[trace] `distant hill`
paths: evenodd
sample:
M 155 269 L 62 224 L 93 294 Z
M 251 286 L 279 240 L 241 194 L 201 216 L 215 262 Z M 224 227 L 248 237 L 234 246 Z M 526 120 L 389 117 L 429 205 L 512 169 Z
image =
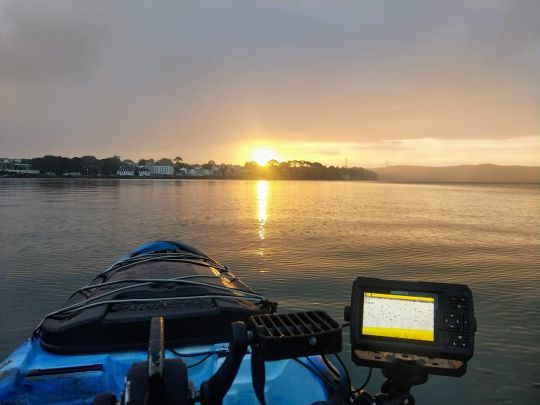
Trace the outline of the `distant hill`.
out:
M 540 183 L 540 166 L 502 166 L 490 164 L 482 164 L 478 165 L 467 165 L 443 167 L 421 166 L 405 166 L 407 165 L 383 167 L 371 169 L 372 171 L 376 172 L 380 181 L 409 182 L 476 182 L 499 183 Z

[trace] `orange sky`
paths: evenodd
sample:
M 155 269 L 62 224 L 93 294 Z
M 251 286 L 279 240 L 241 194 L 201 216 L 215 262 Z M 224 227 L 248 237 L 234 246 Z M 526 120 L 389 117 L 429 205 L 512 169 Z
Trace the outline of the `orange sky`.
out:
M 540 137 L 524 137 L 515 139 L 491 140 L 440 140 L 427 138 L 376 142 L 326 142 L 322 143 L 310 142 L 300 142 L 282 143 L 269 141 L 265 142 L 255 142 L 237 146 L 237 155 L 233 162 L 241 163 L 247 160 L 257 160 L 257 151 L 266 151 L 263 156 L 267 155 L 279 161 L 288 160 L 308 160 L 317 161 L 330 165 L 340 165 L 375 167 L 405 164 L 438 166 L 495 162 L 502 165 L 526 165 L 533 166 L 540 165 Z

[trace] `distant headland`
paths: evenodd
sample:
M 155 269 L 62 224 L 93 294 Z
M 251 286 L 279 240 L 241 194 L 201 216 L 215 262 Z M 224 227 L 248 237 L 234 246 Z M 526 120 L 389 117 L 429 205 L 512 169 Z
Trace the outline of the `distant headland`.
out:
M 383 167 L 370 169 L 377 173 L 379 181 L 396 182 L 404 182 L 417 183 L 421 182 L 430 183 L 540 183 L 540 166 L 503 166 L 491 164 L 481 164 L 477 165 L 463 165 L 443 167 L 421 166 L 395 166 Z

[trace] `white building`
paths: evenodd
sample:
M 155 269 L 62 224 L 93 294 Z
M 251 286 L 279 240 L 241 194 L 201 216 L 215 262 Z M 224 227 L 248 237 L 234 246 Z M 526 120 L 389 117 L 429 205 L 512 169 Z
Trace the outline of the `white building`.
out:
M 39 174 L 39 170 L 31 170 L 31 164 L 22 163 L 21 159 L 10 159 L 4 158 L 0 160 L 0 171 L 2 171 L 19 174 Z
M 165 165 L 161 165 L 163 166 L 151 166 L 150 169 L 151 174 L 157 176 L 173 176 L 174 174 L 174 170 L 173 166 Z
M 122 166 L 118 169 L 117 174 L 119 176 L 134 176 L 135 168 L 134 166 Z
M 196 176 L 194 177 L 202 176 L 202 167 L 200 166 L 196 166 L 192 168 L 188 172 L 190 176 Z
M 195 166 L 187 171 L 187 175 L 194 177 L 216 177 L 220 175 L 221 174 L 220 170 L 217 166 L 213 166 L 207 169 L 200 166 Z
M 151 175 L 151 171 L 147 168 L 143 166 L 139 166 L 137 172 L 139 177 L 147 177 Z
M 176 176 L 182 176 L 180 177 L 187 176 L 188 172 L 189 171 L 185 168 L 181 168 L 176 172 Z

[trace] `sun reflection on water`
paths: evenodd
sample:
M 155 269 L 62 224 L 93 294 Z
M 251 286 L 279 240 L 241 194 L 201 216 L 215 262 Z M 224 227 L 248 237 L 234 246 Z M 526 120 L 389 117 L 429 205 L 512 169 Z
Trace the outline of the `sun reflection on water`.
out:
M 267 201 L 268 195 L 269 185 L 268 181 L 263 180 L 259 180 L 257 183 L 257 205 L 258 209 L 257 213 L 258 225 L 258 234 L 260 239 L 263 240 L 265 239 L 265 234 L 267 218 Z

